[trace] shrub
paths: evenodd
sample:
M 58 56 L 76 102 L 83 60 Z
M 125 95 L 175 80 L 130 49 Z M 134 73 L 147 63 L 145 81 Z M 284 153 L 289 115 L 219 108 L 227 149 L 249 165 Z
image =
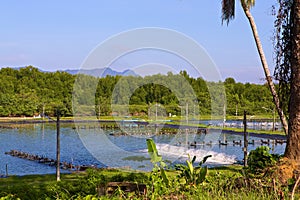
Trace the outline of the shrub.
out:
M 202 168 L 202 164 L 204 164 L 209 157 L 213 157 L 211 155 L 205 156 L 198 166 L 194 167 L 194 163 L 196 159 L 196 156 L 194 156 L 192 160 L 190 157 L 190 155 L 188 155 L 189 159 L 186 161 L 186 165 L 182 164 L 179 164 L 175 165 L 175 169 L 180 171 L 179 178 L 184 178 L 187 185 L 193 185 L 195 186 L 203 182 L 204 181 L 207 174 L 207 170 L 208 170 L 207 166 L 203 167 Z
M 251 173 L 257 174 L 263 172 L 264 170 L 265 169 L 269 167 L 274 166 L 279 159 L 280 156 L 276 154 L 270 154 L 270 150 L 269 147 L 265 146 L 260 146 L 262 147 L 257 147 L 256 149 L 251 151 L 248 157 L 248 166 Z

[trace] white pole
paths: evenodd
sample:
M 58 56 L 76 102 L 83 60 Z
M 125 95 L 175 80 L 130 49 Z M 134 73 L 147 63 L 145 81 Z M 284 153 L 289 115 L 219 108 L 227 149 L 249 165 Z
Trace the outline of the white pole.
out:
M 186 103 L 186 122 L 188 125 L 188 103 Z

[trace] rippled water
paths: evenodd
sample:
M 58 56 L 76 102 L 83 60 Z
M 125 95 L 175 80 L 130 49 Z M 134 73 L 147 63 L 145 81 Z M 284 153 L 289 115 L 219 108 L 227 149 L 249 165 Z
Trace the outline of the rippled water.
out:
M 242 146 L 232 144 L 232 140 L 243 140 L 242 136 L 226 134 L 227 146 L 220 146 L 217 140 L 223 140 L 225 135 L 218 132 L 212 132 L 206 135 L 202 134 L 192 134 L 160 135 L 154 136 L 138 135 L 113 135 L 111 130 L 105 131 L 101 129 L 83 129 L 79 130 L 73 129 L 70 124 L 61 124 L 61 161 L 71 162 L 75 165 L 95 165 L 99 167 L 129 167 L 133 169 L 147 170 L 151 169 L 151 164 L 148 158 L 146 147 L 146 138 L 152 137 L 156 143 L 160 154 L 162 155 L 164 159 L 174 163 L 182 162 L 187 159 L 188 154 L 197 156 L 198 161 L 206 155 L 213 155 L 213 157 L 208 159 L 208 166 L 228 164 L 243 160 Z M 0 175 L 5 173 L 5 166 L 8 165 L 8 171 L 9 175 L 42 174 L 55 173 L 55 167 L 6 155 L 5 152 L 15 149 L 32 154 L 42 155 L 46 157 L 55 159 L 56 155 L 56 129 L 55 124 L 30 124 L 26 125 L 19 125 L 12 128 L 0 128 Z M 272 152 L 282 154 L 286 145 L 270 145 Z M 255 149 L 260 143 L 260 138 L 250 137 L 249 140 L 256 140 L 256 145 L 249 145 L 249 150 Z M 195 141 L 197 142 L 196 148 L 189 145 Z M 201 143 L 205 140 L 205 144 Z

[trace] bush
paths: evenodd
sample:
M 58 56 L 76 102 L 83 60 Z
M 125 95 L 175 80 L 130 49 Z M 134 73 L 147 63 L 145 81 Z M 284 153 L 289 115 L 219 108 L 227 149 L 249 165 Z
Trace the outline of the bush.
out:
M 20 198 L 18 198 L 11 194 L 9 194 L 3 197 L 0 197 L 0 200 L 20 200 Z
M 266 146 L 260 146 L 262 147 L 257 147 L 256 149 L 251 151 L 248 157 L 248 166 L 251 173 L 257 174 L 263 172 L 264 170 L 265 169 L 269 167 L 274 166 L 279 159 L 280 156 L 277 154 L 270 154 L 270 148 Z

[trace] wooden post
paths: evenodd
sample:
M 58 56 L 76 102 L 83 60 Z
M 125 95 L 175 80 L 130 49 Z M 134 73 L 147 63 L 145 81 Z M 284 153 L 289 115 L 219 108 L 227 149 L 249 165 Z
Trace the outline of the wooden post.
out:
M 157 123 L 157 111 L 158 113 L 157 108 L 157 102 L 155 105 L 155 120 Z
M 8 164 L 6 164 L 6 177 L 8 177 Z
M 243 148 L 244 154 L 244 165 L 246 168 L 247 164 L 247 153 L 248 155 L 247 149 L 248 145 L 247 132 L 247 121 L 246 116 L 246 112 L 244 109 L 244 116 L 243 120 L 244 128 L 244 150 Z
M 57 144 L 56 159 L 57 163 L 56 168 L 56 177 L 57 181 L 60 181 L 60 111 L 61 110 L 57 109 L 57 119 L 56 123 L 57 129 Z

